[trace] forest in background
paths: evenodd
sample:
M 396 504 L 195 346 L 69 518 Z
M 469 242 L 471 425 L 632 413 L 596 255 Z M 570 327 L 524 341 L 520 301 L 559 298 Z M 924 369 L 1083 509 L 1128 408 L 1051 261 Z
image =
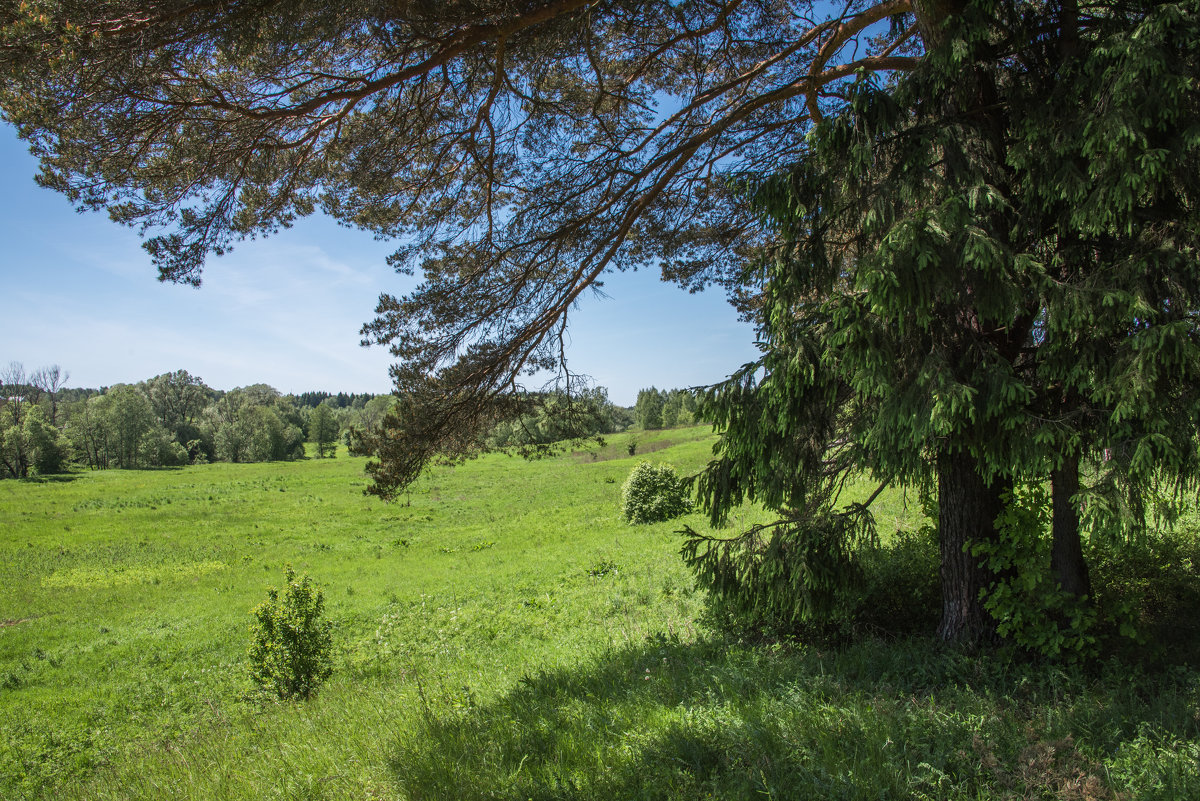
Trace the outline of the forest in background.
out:
M 375 435 L 396 398 L 368 393 L 313 391 L 287 395 L 264 383 L 226 390 L 215 389 L 185 370 L 164 373 L 137 383 L 93 388 L 66 387 L 69 373 L 57 365 L 27 371 L 22 363 L 13 361 L 0 372 L 0 479 L 58 474 L 76 466 L 93 469 L 136 469 L 219 462 L 246 463 L 303 459 L 306 441 L 313 444 L 316 457 L 332 456 L 340 443 L 359 454 L 361 437 Z M 696 392 L 683 389 L 661 390 L 654 387 L 640 391 L 634 408 L 613 404 L 602 386 L 573 397 L 550 395 L 535 413 L 497 425 L 485 438 L 484 447 L 494 449 L 549 444 L 580 436 L 600 436 L 638 428 L 649 431 L 696 423 Z M 555 413 L 555 404 L 572 404 L 584 412 L 587 428 L 565 428 Z

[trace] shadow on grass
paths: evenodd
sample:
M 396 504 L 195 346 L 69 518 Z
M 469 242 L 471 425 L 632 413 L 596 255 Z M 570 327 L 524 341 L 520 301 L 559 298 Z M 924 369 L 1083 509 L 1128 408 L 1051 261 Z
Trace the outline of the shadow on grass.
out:
M 22 479 L 21 482 L 35 484 L 54 484 L 69 483 L 78 480 L 81 474 L 77 473 L 66 473 L 64 474 L 54 474 L 33 476 Z
M 1196 714 L 1200 677 L 1194 670 L 1176 669 L 1149 674 L 1116 663 L 1071 673 L 991 655 L 973 656 L 937 649 L 929 640 L 915 639 L 895 642 L 867 642 L 830 652 L 807 648 L 764 648 L 717 642 L 686 644 L 664 640 L 610 653 L 577 669 L 543 672 L 520 679 L 515 688 L 484 704 L 477 701 L 478 688 L 421 685 L 422 722 L 398 737 L 391 763 L 397 781 L 410 798 L 606 799 L 711 798 L 928 798 L 1027 797 L 1105 799 L 1131 790 L 1140 798 L 1200 798 L 1200 726 Z

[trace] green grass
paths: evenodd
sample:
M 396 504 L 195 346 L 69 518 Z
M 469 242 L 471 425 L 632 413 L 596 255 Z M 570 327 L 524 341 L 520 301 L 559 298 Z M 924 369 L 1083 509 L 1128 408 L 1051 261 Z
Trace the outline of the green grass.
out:
M 588 450 L 534 463 L 498 455 L 429 473 L 396 505 L 363 496 L 362 460 L 349 458 L 262 465 L 208 465 L 177 470 L 75 474 L 65 481 L 0 483 L 0 798 L 533 798 L 1022 798 L 1200 798 L 1200 677 L 1188 668 L 1147 672 L 1116 662 L 1068 672 L 1006 658 L 939 652 L 926 640 L 869 641 L 838 649 L 738 642 L 704 625 L 703 600 L 678 557 L 680 521 L 702 529 L 703 517 L 632 527 L 620 519 L 620 484 L 639 459 L 673 462 L 685 474 L 704 465 L 713 440 L 703 428 L 639 435 L 639 455 L 627 457 L 624 436 Z M 257 696 L 246 675 L 250 612 L 290 564 L 322 585 L 335 629 L 335 674 L 309 703 L 278 703 Z M 881 498 L 880 529 L 911 528 L 921 522 L 897 494 Z

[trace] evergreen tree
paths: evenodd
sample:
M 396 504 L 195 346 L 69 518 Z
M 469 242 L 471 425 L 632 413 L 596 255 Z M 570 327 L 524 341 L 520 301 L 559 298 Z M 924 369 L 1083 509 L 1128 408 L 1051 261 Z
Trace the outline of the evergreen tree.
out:
M 837 493 L 847 474 L 860 473 L 937 493 L 942 557 L 943 639 L 970 642 L 1013 627 L 1005 603 L 1034 603 L 1006 592 L 1033 583 L 1042 565 L 1011 553 L 1020 534 L 997 523 L 1019 488 L 1053 479 L 1053 598 L 1038 603 L 1078 602 L 1088 593 L 1076 509 L 1085 496 L 1091 510 L 1112 510 L 1115 483 L 1136 499 L 1156 483 L 1178 492 L 1196 486 L 1200 351 L 1195 309 L 1200 308 L 1197 202 L 1200 186 L 1196 141 L 1197 15 L 1172 6 L 1125 7 L 1084 31 L 1066 26 L 1063 8 L 1046 7 L 1005 16 L 1003 4 L 979 3 L 960 20 L 943 46 L 893 94 L 864 83 L 855 89 L 849 113 L 817 126 L 811 156 L 787 174 L 761 184 L 754 195 L 782 240 L 775 257 L 756 264 L 746 280 L 761 287 L 764 356 L 708 396 L 706 412 L 724 427 L 719 458 L 700 482 L 701 496 L 717 522 L 746 497 L 787 513 L 779 525 L 720 542 L 692 536 L 689 557 L 710 587 L 742 604 L 794 620 L 828 615 L 849 577 L 854 549 L 872 536 L 869 517 L 860 506 L 836 511 Z M 1106 450 L 1127 455 L 1104 465 L 1095 487 L 1080 487 L 1078 463 Z M 1141 86 L 1163 86 L 1167 97 L 1149 101 Z

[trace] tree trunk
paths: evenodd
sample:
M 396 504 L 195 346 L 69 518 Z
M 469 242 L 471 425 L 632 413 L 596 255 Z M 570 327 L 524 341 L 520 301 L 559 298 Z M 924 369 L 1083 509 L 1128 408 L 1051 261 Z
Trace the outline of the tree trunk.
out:
M 932 49 L 940 45 L 945 39 L 945 25 L 948 18 L 961 12 L 966 0 L 912 0 L 913 12 L 917 26 L 927 49 Z
M 980 593 L 991 585 L 995 577 L 969 550 L 977 542 L 996 539 L 995 520 L 1002 510 L 1001 494 L 1004 488 L 998 483 L 987 484 L 980 475 L 976 460 L 965 451 L 942 453 L 938 459 L 940 569 L 944 613 L 937 634 L 942 641 L 971 645 L 995 638 L 995 622 L 983 607 Z
M 1064 460 L 1062 465 L 1051 473 L 1052 493 L 1052 539 L 1051 570 L 1061 590 L 1076 598 L 1091 595 L 1090 581 L 1082 550 L 1078 506 L 1072 497 L 1079 492 L 1079 454 L 1072 454 Z

